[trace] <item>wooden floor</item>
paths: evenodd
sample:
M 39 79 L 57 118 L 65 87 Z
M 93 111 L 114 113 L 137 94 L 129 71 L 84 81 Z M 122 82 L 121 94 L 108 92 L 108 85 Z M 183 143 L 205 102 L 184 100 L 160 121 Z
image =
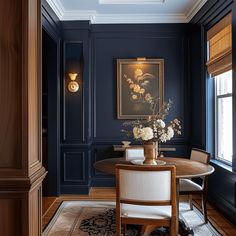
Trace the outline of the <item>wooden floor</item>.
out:
M 114 200 L 115 202 L 115 189 L 113 188 L 91 188 L 89 195 L 63 195 L 57 198 L 55 197 L 44 197 L 43 200 L 43 228 L 45 228 L 48 223 L 49 223 L 56 211 L 60 205 L 64 200 Z M 209 220 L 220 233 L 224 236 L 236 236 L 236 226 L 234 225 L 229 221 L 213 206 L 209 203 L 207 203 L 207 207 L 208 215 Z M 194 205 L 198 207 L 199 209 L 200 205 L 200 199 L 196 198 L 195 200 L 194 198 Z M 181 201 L 185 201 L 186 199 L 185 198 L 181 196 Z

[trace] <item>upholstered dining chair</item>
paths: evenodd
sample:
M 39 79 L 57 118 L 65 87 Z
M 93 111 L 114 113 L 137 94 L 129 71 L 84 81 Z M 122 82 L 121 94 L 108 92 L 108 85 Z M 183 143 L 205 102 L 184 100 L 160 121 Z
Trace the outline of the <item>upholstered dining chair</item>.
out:
M 193 209 L 192 200 L 192 195 L 196 194 L 201 195 L 202 199 L 202 211 L 204 216 L 204 220 L 206 224 L 208 222 L 207 213 L 206 201 L 207 185 L 207 176 L 203 177 L 201 177 L 202 181 L 202 184 L 200 185 L 196 183 L 190 179 L 180 179 L 179 188 L 179 194 L 182 195 L 189 195 L 189 201 L 191 210 Z M 210 158 L 210 154 L 204 150 L 193 148 L 191 151 L 190 160 L 200 162 L 205 164 L 209 164 Z
M 169 227 L 171 236 L 177 236 L 177 220 L 176 185 L 176 171 L 175 166 L 142 166 L 117 164 L 116 167 L 116 220 L 117 236 L 121 236 L 121 225 L 134 224 L 142 225 L 147 227 L 151 225 L 157 227 Z
M 144 148 L 140 146 L 141 147 L 127 147 L 125 150 L 125 157 L 127 161 L 136 160 L 134 159 L 144 160 Z

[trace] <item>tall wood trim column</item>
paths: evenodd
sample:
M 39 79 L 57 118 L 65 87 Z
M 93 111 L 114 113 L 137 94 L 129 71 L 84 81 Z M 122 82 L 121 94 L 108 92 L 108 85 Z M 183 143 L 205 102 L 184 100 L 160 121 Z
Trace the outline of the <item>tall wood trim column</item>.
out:
M 22 236 L 37 236 L 42 234 L 41 220 L 42 182 L 46 174 L 45 170 L 42 166 L 41 153 L 41 0 L 10 0 L 6 1 L 0 1 L 0 106 L 0 112 L 1 116 L 0 123 L 0 236 Z

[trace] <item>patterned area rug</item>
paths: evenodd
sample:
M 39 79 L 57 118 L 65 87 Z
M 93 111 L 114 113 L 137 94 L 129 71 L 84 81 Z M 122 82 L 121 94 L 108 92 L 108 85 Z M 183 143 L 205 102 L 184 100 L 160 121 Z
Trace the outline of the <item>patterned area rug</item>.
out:
M 116 236 L 115 213 L 115 202 L 95 201 L 64 201 L 59 208 L 51 221 L 43 233 L 43 236 Z M 195 236 L 218 236 L 222 235 L 218 233 L 210 223 L 204 225 L 203 217 L 200 211 L 196 207 L 192 212 L 189 208 L 189 205 L 186 203 L 180 203 L 180 209 L 181 219 L 190 226 L 193 230 Z M 126 236 L 136 236 L 140 235 L 138 226 L 128 225 L 126 231 Z M 165 230 L 161 228 L 152 233 L 150 236 L 163 235 L 167 235 Z

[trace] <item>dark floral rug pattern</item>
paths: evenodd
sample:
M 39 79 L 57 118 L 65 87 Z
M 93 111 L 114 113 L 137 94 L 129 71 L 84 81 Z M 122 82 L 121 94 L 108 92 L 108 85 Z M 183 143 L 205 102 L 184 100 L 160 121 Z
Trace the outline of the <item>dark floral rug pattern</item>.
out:
M 105 212 L 91 218 L 82 220 L 79 228 L 80 228 L 81 231 L 88 233 L 89 236 L 95 236 L 93 235 L 102 236 L 115 236 L 116 234 L 116 226 L 115 209 L 110 209 Z M 139 226 L 131 225 L 127 225 L 126 230 L 126 236 L 138 236 L 140 235 Z M 169 234 L 168 230 L 164 228 L 159 228 L 161 229 L 158 229 L 149 236 L 162 236 L 169 235 Z
M 110 209 L 103 213 L 96 216 L 94 216 L 91 218 L 82 220 L 82 221 L 79 228 L 84 232 L 87 232 L 89 236 L 95 235 L 102 236 L 104 235 L 109 236 L 114 236 L 115 234 L 116 227 L 115 222 L 115 218 L 114 209 Z
M 115 202 L 107 201 L 64 201 L 59 208 L 52 219 L 49 224 L 44 231 L 42 235 L 45 236 L 116 236 L 115 209 Z M 193 211 L 190 211 L 188 203 L 181 203 L 180 206 L 181 217 L 183 221 L 189 225 L 193 230 L 195 236 L 218 236 L 222 235 L 218 233 L 210 223 L 206 224 L 203 223 L 203 217 L 200 211 L 199 212 L 195 207 Z M 127 225 L 126 230 L 126 236 L 140 236 L 140 226 L 131 225 Z M 159 228 L 149 236 L 165 236 L 169 235 L 168 230 L 164 228 Z

